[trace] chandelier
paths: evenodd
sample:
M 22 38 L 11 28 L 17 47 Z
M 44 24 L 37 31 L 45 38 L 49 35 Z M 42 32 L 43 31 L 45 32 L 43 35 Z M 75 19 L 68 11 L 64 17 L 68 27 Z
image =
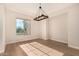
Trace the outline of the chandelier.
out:
M 42 8 L 41 3 L 40 4 L 38 14 L 37 16 L 36 14 L 36 18 L 35 16 L 34 20 L 39 21 L 46 19 L 48 19 L 48 16 Z

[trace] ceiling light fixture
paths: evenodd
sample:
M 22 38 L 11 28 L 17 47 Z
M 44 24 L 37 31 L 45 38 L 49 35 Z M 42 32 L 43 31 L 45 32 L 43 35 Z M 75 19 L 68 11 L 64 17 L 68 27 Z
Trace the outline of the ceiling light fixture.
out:
M 36 18 L 35 16 L 34 20 L 39 21 L 46 19 L 48 19 L 48 16 L 44 11 L 41 6 L 41 3 L 40 3 L 38 15 L 36 15 Z

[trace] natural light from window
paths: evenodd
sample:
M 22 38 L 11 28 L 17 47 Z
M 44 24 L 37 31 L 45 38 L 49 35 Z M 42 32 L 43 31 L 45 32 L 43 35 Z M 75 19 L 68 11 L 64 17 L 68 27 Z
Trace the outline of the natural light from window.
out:
M 41 44 L 37 42 L 30 42 L 32 43 L 28 43 L 21 45 L 20 46 L 25 53 L 29 56 L 63 56 L 64 54 L 64 53 L 55 49 L 49 47 L 45 45 Z
M 31 27 L 29 27 L 30 25 L 28 21 L 23 19 L 16 19 L 16 34 L 18 35 L 22 35 L 30 33 L 29 32 L 29 30 L 27 30 Z

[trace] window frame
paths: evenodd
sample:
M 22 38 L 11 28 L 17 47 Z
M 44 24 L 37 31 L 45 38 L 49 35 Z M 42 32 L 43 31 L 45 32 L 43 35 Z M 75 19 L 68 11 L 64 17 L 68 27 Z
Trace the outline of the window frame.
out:
M 19 19 L 19 20 L 24 20 L 26 22 L 29 23 L 28 25 L 30 26 L 27 27 L 29 29 L 29 32 L 27 32 L 28 30 L 24 31 L 24 33 L 17 33 L 17 26 L 16 26 L 16 35 L 28 35 L 31 34 L 31 23 L 30 23 L 30 20 L 27 19 L 24 19 L 24 18 L 16 18 L 16 21 L 17 21 L 17 19 Z M 17 25 L 17 22 L 16 22 L 16 25 Z M 27 33 L 26 32 L 27 32 Z

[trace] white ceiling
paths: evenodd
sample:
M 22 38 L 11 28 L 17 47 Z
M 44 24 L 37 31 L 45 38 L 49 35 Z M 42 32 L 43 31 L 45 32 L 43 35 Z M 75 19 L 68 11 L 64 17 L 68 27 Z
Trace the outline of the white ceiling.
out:
M 8 9 L 18 12 L 32 16 L 36 15 L 37 10 L 38 12 L 38 8 L 39 4 L 37 3 L 7 3 L 6 6 Z M 43 8 L 43 11 L 44 9 L 46 13 L 49 14 L 50 12 L 54 12 L 55 11 L 60 10 L 69 6 L 73 5 L 73 3 L 43 3 L 41 4 Z

